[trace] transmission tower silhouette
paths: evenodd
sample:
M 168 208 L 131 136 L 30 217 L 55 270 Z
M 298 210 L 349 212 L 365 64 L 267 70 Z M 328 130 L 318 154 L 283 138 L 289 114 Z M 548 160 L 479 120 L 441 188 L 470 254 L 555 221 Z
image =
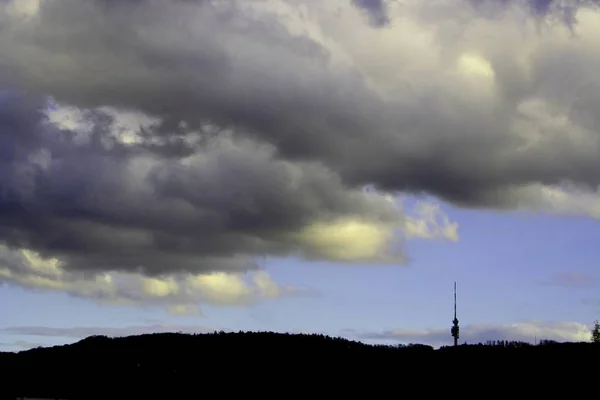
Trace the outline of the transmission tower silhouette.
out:
M 451 329 L 451 335 L 453 338 L 454 342 L 454 346 L 458 346 L 459 332 L 459 321 L 457 318 L 457 300 L 456 302 L 457 295 L 456 282 L 454 282 L 454 314 L 453 325 Z

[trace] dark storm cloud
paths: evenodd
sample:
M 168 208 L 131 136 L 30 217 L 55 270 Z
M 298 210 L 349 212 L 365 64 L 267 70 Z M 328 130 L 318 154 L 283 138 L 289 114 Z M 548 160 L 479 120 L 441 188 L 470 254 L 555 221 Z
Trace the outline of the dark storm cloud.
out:
M 126 146 L 108 138 L 112 119 L 105 114 L 90 114 L 94 129 L 81 142 L 75 132 L 58 129 L 43 118 L 40 108 L 14 97 L 4 100 L 0 113 L 0 124 L 3 128 L 0 144 L 1 151 L 9 156 L 0 159 L 0 213 L 3 223 L 0 229 L 0 236 L 10 247 L 34 249 L 45 256 L 58 257 L 67 269 L 105 270 L 107 266 L 119 270 L 135 270 L 139 267 L 149 273 L 188 271 L 245 270 L 253 267 L 245 258 L 265 255 L 310 252 L 306 246 L 289 236 L 288 232 L 297 232 L 313 221 L 329 220 L 348 215 L 358 215 L 378 221 L 392 221 L 399 218 L 391 204 L 359 191 L 346 190 L 336 174 L 314 163 L 291 163 L 277 158 L 272 148 L 222 134 L 207 138 L 188 159 L 164 157 L 164 147 L 157 151 L 143 144 Z
M 44 29 L 33 30 L 23 26 L 8 27 L 12 34 L 3 36 L 0 45 L 8 56 L 3 63 L 14 71 L 24 89 L 54 94 L 58 99 L 82 106 L 108 105 L 140 109 L 164 118 L 167 133 L 182 119 L 197 127 L 203 120 L 238 129 L 274 144 L 281 155 L 292 159 L 320 160 L 341 173 L 344 181 L 354 185 L 374 183 L 386 190 L 425 191 L 463 205 L 514 206 L 516 202 L 496 191 L 532 183 L 558 184 L 567 180 L 594 186 L 599 183 L 595 172 L 600 166 L 598 141 L 594 140 L 584 148 L 574 148 L 574 143 L 560 134 L 549 135 L 542 145 L 522 152 L 516 151 L 524 139 L 506 133 L 515 122 L 541 124 L 551 119 L 554 97 L 581 101 L 568 110 L 572 115 L 589 113 L 591 105 L 578 87 L 598 84 L 593 72 L 599 62 L 597 53 L 580 46 L 558 46 L 550 53 L 543 48 L 531 55 L 533 79 L 521 86 L 520 93 L 505 91 L 525 77 L 515 74 L 516 62 L 499 43 L 491 61 L 497 69 L 501 106 L 493 107 L 489 100 L 477 101 L 478 94 L 461 88 L 461 81 L 448 82 L 445 88 L 437 85 L 422 85 L 385 100 L 370 88 L 357 66 L 332 67 L 330 50 L 310 38 L 290 34 L 280 19 L 251 9 L 256 2 L 221 2 L 217 5 L 193 2 L 158 2 L 150 0 L 103 8 L 96 2 L 51 2 L 42 7 L 38 22 Z M 539 97 L 549 100 L 533 116 L 518 111 L 519 103 Z M 552 155 L 561 148 L 560 160 Z M 561 90 L 561 85 L 568 85 L 567 92 Z M 576 56 L 578 63 L 567 62 Z M 566 74 L 568 81 L 557 78 Z
M 4 98 L 0 118 L 0 192 L 1 240 L 14 248 L 28 248 L 62 260 L 66 269 L 144 271 L 157 274 L 172 271 L 244 270 L 251 267 L 248 260 L 261 255 L 303 255 L 310 258 L 333 259 L 321 241 L 301 235 L 313 224 L 360 218 L 379 229 L 378 223 L 401 226 L 402 218 L 389 201 L 363 193 L 362 186 L 369 184 L 385 192 L 428 193 L 461 206 L 511 209 L 525 207 L 593 214 L 593 200 L 573 205 L 570 198 L 546 187 L 567 182 L 594 190 L 600 183 L 600 118 L 595 104 L 600 92 L 600 62 L 592 12 L 580 14 L 581 31 L 572 38 L 550 23 L 542 31 L 528 30 L 523 22 L 533 11 L 488 19 L 470 1 L 442 1 L 435 7 L 422 3 L 393 8 L 392 2 L 358 1 L 351 3 L 231 1 L 135 1 L 66 0 L 41 2 L 40 8 L 0 11 L 0 83 L 28 94 Z M 73 128 L 58 129 L 45 121 L 38 96 L 51 95 L 60 103 L 88 109 L 83 117 L 90 131 L 82 134 Z M 141 112 L 158 118 L 158 124 L 141 129 L 134 144 L 115 139 L 114 116 L 98 107 Z M 375 28 L 363 20 L 365 10 L 400 21 Z M 377 245 L 357 259 L 373 261 L 381 249 Z M 344 239 L 348 252 L 368 242 Z M 537 14 L 552 8 L 536 2 Z M 339 240 L 319 227 L 329 241 Z

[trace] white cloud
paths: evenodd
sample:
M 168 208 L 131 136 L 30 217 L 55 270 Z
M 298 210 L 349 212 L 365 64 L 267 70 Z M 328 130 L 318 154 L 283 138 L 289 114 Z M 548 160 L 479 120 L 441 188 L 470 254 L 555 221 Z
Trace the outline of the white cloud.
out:
M 419 200 L 412 211 L 407 213 L 404 227 L 403 228 L 406 237 L 410 238 L 433 239 L 446 239 L 455 242 L 459 240 L 458 229 L 458 223 L 450 220 L 449 216 L 442 210 L 440 204 L 431 201 Z
M 542 340 L 552 340 L 564 342 L 570 341 L 575 342 L 591 340 L 590 325 L 574 322 L 529 321 L 510 324 L 473 324 L 461 326 L 459 343 L 484 343 L 489 340 L 498 340 L 521 341 L 533 343 Z M 451 344 L 452 340 L 450 333 L 450 327 L 446 328 L 437 328 L 418 330 L 411 330 L 395 329 L 378 332 L 363 332 L 350 329 L 345 331 L 346 335 L 355 337 L 364 340 L 387 341 L 406 343 L 419 343 L 432 345 L 436 347 Z

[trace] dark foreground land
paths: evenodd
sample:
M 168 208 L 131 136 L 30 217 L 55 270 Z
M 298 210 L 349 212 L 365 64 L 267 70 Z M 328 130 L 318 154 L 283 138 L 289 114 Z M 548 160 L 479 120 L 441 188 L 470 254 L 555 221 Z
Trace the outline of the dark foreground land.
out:
M 267 333 L 222 333 L 194 335 L 171 333 L 112 338 L 93 336 L 71 345 L 34 349 L 17 353 L 0 353 L 0 398 L 33 397 L 77 399 L 156 398 L 232 398 L 241 396 L 263 398 L 292 398 L 309 396 L 313 398 L 364 397 L 372 398 L 437 396 L 476 398 L 495 397 L 505 390 L 514 397 L 552 394 L 554 398 L 567 389 L 569 395 L 598 393 L 600 345 L 588 343 L 563 343 L 545 342 L 536 346 L 519 342 L 501 342 L 434 349 L 427 345 L 376 346 L 326 336 Z

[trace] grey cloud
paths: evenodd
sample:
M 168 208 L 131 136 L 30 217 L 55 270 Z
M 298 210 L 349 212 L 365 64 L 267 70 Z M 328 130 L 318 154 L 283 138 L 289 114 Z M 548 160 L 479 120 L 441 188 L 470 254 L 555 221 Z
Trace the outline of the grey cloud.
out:
M 470 0 L 472 4 L 480 9 L 484 9 L 488 11 L 495 11 L 496 14 L 506 10 L 508 6 L 512 6 L 516 5 L 530 10 L 533 15 L 543 18 L 550 18 L 551 20 L 560 22 L 571 28 L 576 24 L 576 20 L 575 15 L 578 9 L 582 7 L 598 7 L 600 4 L 599 0 L 570 0 L 566 1 L 558 0 Z
M 389 201 L 361 190 L 369 184 L 385 193 L 427 193 L 461 206 L 512 209 L 525 208 L 600 216 L 596 201 L 600 160 L 600 118 L 595 105 L 600 94 L 600 65 L 593 2 L 574 3 L 579 17 L 574 35 L 537 17 L 552 8 L 537 2 L 536 16 L 524 3 L 512 2 L 492 18 L 471 1 L 416 2 L 409 4 L 375 2 L 339 3 L 305 1 L 297 4 L 250 1 L 197 2 L 65 0 L 43 3 L 37 13 L 30 11 L 26 19 L 0 10 L 0 84 L 29 94 L 18 98 L 4 96 L 0 119 L 1 216 L 0 239 L 13 248 L 28 248 L 61 260 L 67 270 L 101 271 L 113 269 L 159 275 L 171 272 L 243 271 L 253 268 L 254 257 L 298 255 L 313 259 L 402 262 L 404 254 L 380 258 L 381 246 L 351 258 L 349 241 L 335 251 L 325 248 L 319 234 L 340 245 L 326 228 L 336 221 L 352 221 L 358 217 L 370 224 L 369 237 L 388 238 L 381 225 L 403 226 L 404 217 Z M 45 121 L 40 96 L 85 109 L 86 134 L 72 128 L 57 129 Z M 156 118 L 156 123 L 139 128 L 133 144 L 115 138 L 115 116 L 105 110 L 138 111 Z M 364 9 L 383 10 L 392 23 L 377 27 L 362 23 Z M 581 204 L 572 189 L 589 190 L 587 201 Z
M 600 279 L 595 275 L 580 273 L 573 272 L 571 273 L 565 273 L 557 274 L 546 280 L 542 283 L 548 285 L 569 288 L 576 288 L 580 289 L 587 288 L 597 288 L 600 284 Z
M 388 93 L 383 97 L 371 87 L 372 78 L 361 61 L 338 65 L 332 48 L 313 37 L 291 34 L 282 20 L 261 10 L 258 2 L 178 2 L 168 3 L 149 0 L 101 9 L 96 1 L 49 3 L 43 7 L 36 24 L 45 28 L 33 30 L 26 25 L 6 23 L 9 34 L 3 36 L 0 47 L 7 56 L 3 63 L 22 88 L 55 95 L 58 99 L 83 106 L 110 106 L 139 109 L 163 117 L 163 131 L 169 132 L 182 119 L 196 126 L 207 120 L 276 145 L 278 154 L 289 158 L 319 160 L 340 173 L 344 182 L 355 186 L 372 183 L 383 189 L 430 193 L 463 206 L 517 207 L 518 201 L 506 194 L 516 187 L 538 183 L 556 185 L 566 181 L 594 187 L 600 183 L 595 172 L 600 166 L 597 126 L 589 96 L 594 96 L 600 59 L 590 43 L 565 41 L 553 46 L 543 39 L 553 32 L 533 33 L 527 40 L 540 42 L 529 56 L 531 69 L 528 77 L 514 55 L 517 27 L 507 19 L 490 21 L 487 29 L 498 37 L 488 39 L 470 30 L 470 22 L 478 18 L 477 9 L 469 9 L 466 2 L 452 2 L 454 9 L 467 7 L 469 19 L 452 21 L 452 14 L 444 18 L 459 25 L 462 32 L 459 42 L 440 36 L 434 44 L 446 49 L 440 61 L 443 65 L 470 47 L 482 48 L 495 71 L 495 96 L 489 97 L 459 78 L 446 79 L 440 69 L 438 76 L 416 69 L 397 84 L 388 85 Z M 351 58 L 360 56 L 341 35 L 343 26 L 323 29 Z M 404 13 L 425 29 L 444 16 L 419 17 L 420 6 L 406 7 Z M 545 137 L 538 145 L 518 151 L 527 139 L 520 137 L 542 128 Z M 579 132 L 588 143 L 583 148 L 565 133 L 570 129 Z M 552 116 L 558 114 L 570 119 L 566 125 Z M 328 10 L 307 4 L 316 14 Z M 409 65 L 408 54 L 397 53 Z M 175 19 L 182 29 L 171 29 Z M 367 42 L 353 44 L 359 51 Z M 553 156 L 560 148 L 561 158 Z
M 385 0 L 352 0 L 353 4 L 362 9 L 366 12 L 368 16 L 371 23 L 376 26 L 381 27 L 385 26 L 386 24 L 390 22 L 387 13 Z
M 359 189 L 347 189 L 335 173 L 316 163 L 308 162 L 292 163 L 278 157 L 273 147 L 223 134 L 206 138 L 187 159 L 162 158 L 143 146 L 128 146 L 106 140 L 112 120 L 105 115 L 90 114 L 94 129 L 83 142 L 75 133 L 52 127 L 35 108 L 28 108 L 18 101 L 5 100 L 0 122 L 4 128 L 0 148 L 11 156 L 1 159 L 0 212 L 3 222 L 0 235 L 10 247 L 34 249 L 46 257 L 58 257 L 65 269 L 104 271 L 108 266 L 116 270 L 133 271 L 142 268 L 144 272 L 154 274 L 183 272 L 242 271 L 255 268 L 250 260 L 265 255 L 307 254 L 319 257 L 308 246 L 291 237 L 288 232 L 297 232 L 314 220 L 326 221 L 354 214 L 375 221 L 401 221 L 398 211 L 387 201 L 373 197 Z
M 577 23 L 576 18 L 576 13 L 579 8 L 583 6 L 592 7 L 596 7 L 600 6 L 600 2 L 597 0 L 572 0 L 567 2 L 556 0 L 534 0 L 530 2 L 531 9 L 537 14 L 541 16 L 547 16 L 549 15 L 554 16 L 571 28 Z
M 581 304 L 587 307 L 590 307 L 597 311 L 600 311 L 600 299 L 596 297 L 586 297 L 588 298 L 584 298 L 581 300 Z

